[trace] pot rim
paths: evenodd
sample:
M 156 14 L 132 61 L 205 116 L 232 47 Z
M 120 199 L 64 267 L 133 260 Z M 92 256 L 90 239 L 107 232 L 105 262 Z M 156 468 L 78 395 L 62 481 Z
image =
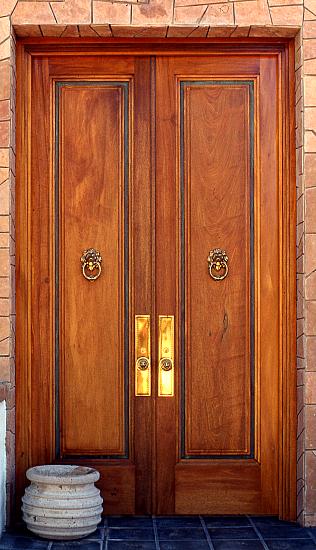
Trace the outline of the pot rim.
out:
M 45 465 L 41 465 L 29 468 L 26 472 L 27 479 L 33 482 L 57 485 L 80 485 L 97 482 L 100 477 L 100 473 L 95 469 L 85 466 L 58 464 L 47 464 Z

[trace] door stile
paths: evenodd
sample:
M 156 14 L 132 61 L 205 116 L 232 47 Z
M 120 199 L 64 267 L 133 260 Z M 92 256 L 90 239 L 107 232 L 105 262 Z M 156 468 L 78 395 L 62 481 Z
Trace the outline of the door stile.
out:
M 177 275 L 178 271 L 177 264 L 178 239 L 177 228 L 178 213 L 177 206 L 176 165 L 175 161 L 177 153 L 173 137 L 176 122 L 174 117 L 173 106 L 175 102 L 175 87 L 169 76 L 169 70 L 170 58 L 158 58 L 156 64 L 156 137 L 157 141 L 156 158 L 156 309 L 157 315 L 175 316 L 175 334 L 177 334 L 178 326 L 176 301 L 178 284 Z M 156 454 L 156 496 L 157 494 L 156 514 L 173 514 L 175 510 L 175 489 L 174 466 L 177 460 L 178 418 L 177 397 L 179 393 L 178 382 L 179 354 L 176 346 L 175 351 L 175 395 L 171 397 L 156 397 L 156 429 L 157 433 Z
M 133 316 L 146 314 L 150 315 L 151 335 L 154 331 L 154 320 L 152 295 L 153 275 L 153 212 L 152 205 L 154 189 L 151 164 L 152 150 L 152 136 L 151 123 L 152 119 L 151 86 L 152 71 L 149 57 L 140 57 L 135 60 L 135 92 L 134 115 L 135 120 L 134 135 L 134 160 L 132 169 L 133 177 L 133 198 L 131 204 L 132 251 L 134 270 L 133 279 Z M 133 449 L 135 460 L 135 510 L 137 514 L 151 513 L 152 473 L 153 409 L 154 373 L 154 344 L 152 340 L 151 353 L 151 396 L 135 396 L 134 379 L 134 372 L 135 358 L 133 353 L 130 364 L 132 387 L 131 400 L 134 404 L 134 436 Z M 131 331 L 131 349 L 134 349 L 134 327 Z

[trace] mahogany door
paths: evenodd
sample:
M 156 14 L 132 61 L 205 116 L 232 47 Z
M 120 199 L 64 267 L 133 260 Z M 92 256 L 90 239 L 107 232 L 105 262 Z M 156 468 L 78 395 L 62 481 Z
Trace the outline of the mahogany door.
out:
M 45 462 L 62 462 L 91 465 L 100 471 L 105 514 L 208 514 L 278 514 L 282 507 L 282 363 L 280 311 L 282 307 L 280 202 L 282 166 L 279 55 L 250 54 L 156 55 L 132 54 L 37 55 L 33 51 L 29 75 L 33 96 L 21 85 L 20 102 L 29 105 L 30 132 L 26 131 L 21 117 L 20 159 L 26 159 L 18 184 L 18 231 L 20 235 L 18 257 L 18 381 L 17 462 L 19 491 L 23 490 L 26 467 Z

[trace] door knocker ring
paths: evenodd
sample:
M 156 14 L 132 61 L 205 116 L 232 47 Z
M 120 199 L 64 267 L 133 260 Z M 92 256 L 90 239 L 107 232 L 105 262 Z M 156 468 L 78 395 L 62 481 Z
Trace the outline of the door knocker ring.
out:
M 214 249 L 209 252 L 208 261 L 208 267 L 210 276 L 215 280 L 221 280 L 225 279 L 228 273 L 228 257 L 225 250 L 219 249 Z
M 102 258 L 100 252 L 92 248 L 91 248 L 84 251 L 81 258 L 82 269 L 82 273 L 85 278 L 90 281 L 94 281 L 100 277 L 102 269 L 101 266 Z

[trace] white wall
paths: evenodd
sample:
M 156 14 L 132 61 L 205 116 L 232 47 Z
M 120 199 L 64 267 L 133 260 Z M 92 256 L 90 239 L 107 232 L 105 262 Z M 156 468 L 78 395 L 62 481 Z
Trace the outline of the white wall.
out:
M 6 450 L 5 446 L 6 428 L 6 402 L 2 401 L 0 404 L 0 535 L 5 526 L 6 516 Z

